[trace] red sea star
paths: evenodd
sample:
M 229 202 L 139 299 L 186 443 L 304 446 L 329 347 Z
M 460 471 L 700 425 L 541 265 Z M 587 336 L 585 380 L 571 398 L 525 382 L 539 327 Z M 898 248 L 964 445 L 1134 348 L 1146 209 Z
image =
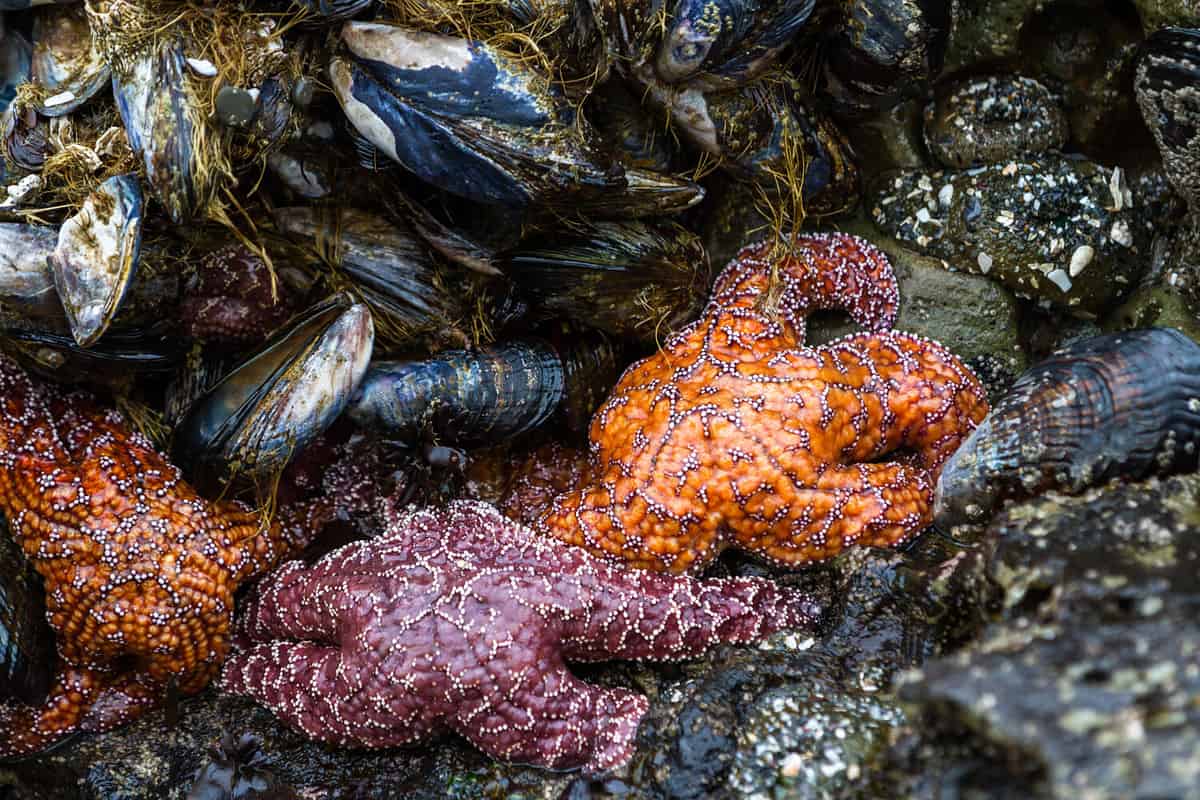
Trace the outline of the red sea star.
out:
M 88 394 L 36 383 L 8 358 L 0 355 L 0 509 L 8 520 L 14 537 L 45 582 L 47 614 L 56 634 L 59 660 L 57 680 L 43 708 L 0 704 L 0 759 L 34 752 L 75 730 L 104 730 L 125 722 L 157 703 L 170 684 L 187 694 L 202 689 L 216 673 L 226 653 L 234 593 L 240 583 L 265 570 L 319 527 L 329 511 L 315 503 L 285 527 L 233 502 L 210 503 L 201 498 L 143 435 L 127 430 L 119 413 L 99 408 Z
M 892 327 L 899 296 L 887 257 L 867 242 L 844 233 L 797 238 L 789 255 L 772 261 L 766 243 L 744 248 L 718 278 L 704 315 L 670 339 L 662 351 L 629 367 L 593 420 L 590 431 L 590 463 L 578 489 L 557 496 L 535 529 L 637 567 L 680 573 L 703 569 L 725 546 L 734 546 L 787 566 L 829 558 L 853 543 L 888 546 L 904 541 L 930 523 L 933 487 L 943 463 L 988 411 L 979 380 L 942 345 L 915 336 L 883 332 L 853 335 L 814 349 L 803 347 L 804 315 L 814 309 L 843 308 L 859 323 L 876 332 Z M 890 463 L 879 458 L 901 447 L 908 452 Z
M 221 682 L 228 691 L 252 695 L 311 737 L 341 745 L 395 747 L 443 729 L 454 729 L 493 756 L 555 768 L 607 769 L 630 758 L 637 726 L 648 705 L 646 698 L 625 689 L 593 687 L 572 675 L 564 661 L 687 658 L 718 642 L 748 642 L 783 628 L 812 625 L 815 607 L 809 598 L 760 579 L 701 580 L 627 570 L 527 530 L 482 502 L 458 501 L 443 509 L 392 514 L 384 536 L 344 546 L 310 567 L 291 561 L 260 583 L 240 625 L 256 644 L 229 657 Z

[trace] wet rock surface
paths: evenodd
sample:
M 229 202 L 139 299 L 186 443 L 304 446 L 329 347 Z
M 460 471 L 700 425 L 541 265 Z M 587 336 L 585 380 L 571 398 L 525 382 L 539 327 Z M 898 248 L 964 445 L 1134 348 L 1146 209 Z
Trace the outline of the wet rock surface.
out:
M 357 751 L 325 747 L 281 726 L 271 713 L 251 701 L 210 691 L 179 704 L 177 719 L 171 720 L 167 711 L 154 712 L 132 725 L 101 737 L 81 736 L 39 760 L 0 768 L 0 797 L 25 800 L 148 798 L 184 799 L 196 781 L 198 771 L 212 763 L 210 749 L 227 731 L 239 736 L 249 734 L 259 738 L 260 768 L 271 773 L 277 785 L 304 797 L 371 799 L 401 797 L 425 799 L 502 797 L 537 790 L 527 797 L 553 797 L 568 778 L 535 769 L 497 765 L 464 743 L 448 737 L 427 748 Z
M 1107 308 L 1131 289 L 1141 272 L 1148 243 L 1148 226 L 1135 212 L 1136 202 L 1120 170 L 1059 156 L 1048 156 L 1034 160 L 996 164 L 963 171 L 912 171 L 880 177 L 870 202 L 870 213 L 879 229 L 921 252 L 943 260 L 947 268 L 989 276 L 1021 295 L 1051 304 L 1088 318 Z
M 1193 613 L 1200 596 L 1200 477 L 1191 475 L 1124 486 L 1106 486 L 1074 498 L 1051 495 L 1009 508 L 994 521 L 988 533 L 994 554 L 989 572 L 1000 592 L 1001 620 L 987 629 L 981 641 L 962 653 L 932 662 L 903 680 L 898 694 L 913 718 L 912 733 L 892 751 L 893 766 L 911 774 L 894 788 L 906 796 L 932 797 L 935 785 L 957 797 L 980 791 L 987 797 L 1187 798 L 1200 796 L 1200 711 L 1194 701 L 1200 689 L 1200 628 Z

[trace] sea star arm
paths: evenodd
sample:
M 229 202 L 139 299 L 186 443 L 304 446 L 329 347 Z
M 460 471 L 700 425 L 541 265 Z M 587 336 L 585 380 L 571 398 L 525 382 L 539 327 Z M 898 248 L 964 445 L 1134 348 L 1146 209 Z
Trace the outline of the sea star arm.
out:
M 343 600 L 338 598 L 339 585 L 326 586 L 311 568 L 306 568 L 303 562 L 296 560 L 282 565 L 259 584 L 243 611 L 239 625 L 240 631 L 252 640 L 260 642 L 278 638 L 321 642 L 327 644 L 337 644 L 337 623 Z
M 41 706 L 33 707 L 10 703 L 0 704 L 0 731 L 5 731 L 4 742 L 0 749 L 0 759 L 38 751 L 64 736 L 78 731 L 85 713 L 97 694 L 105 676 L 93 670 L 77 668 L 61 671 L 45 702 Z
M 236 652 L 228 659 L 222 673 L 221 686 L 225 691 L 253 696 L 283 720 L 312 738 L 336 744 L 352 743 L 355 739 L 349 735 L 346 718 L 339 707 L 345 694 L 337 684 L 343 667 L 342 651 L 338 648 L 307 642 L 274 641 Z
M 742 643 L 758 640 L 772 630 L 812 628 L 820 612 L 807 595 L 784 592 L 773 584 L 746 579 L 700 580 L 683 577 L 670 578 L 654 573 L 613 568 L 594 593 L 585 625 L 566 630 L 563 640 L 564 656 L 569 660 L 587 661 L 613 658 L 630 659 L 680 659 L 694 657 L 717 643 Z
M 509 760 L 539 763 L 551 769 L 572 767 L 582 764 L 586 771 L 598 772 L 623 762 L 632 754 L 638 723 L 648 708 L 647 698 L 624 689 L 599 687 L 587 684 L 574 676 L 550 643 L 541 646 L 540 658 L 530 662 L 530 652 L 521 650 L 516 653 L 518 661 L 503 657 L 488 665 L 489 671 L 511 680 L 514 675 L 524 677 L 501 698 L 495 694 L 479 698 L 479 702 L 466 704 L 456 713 L 453 726 L 456 731 L 485 751 Z
M 785 535 L 779 536 L 774 529 L 762 532 L 755 528 L 741 528 L 735 535 L 738 545 L 779 563 L 792 564 L 827 558 L 854 544 L 882 547 L 895 546 L 919 532 L 931 522 L 932 487 L 927 471 L 900 463 L 833 464 L 826 466 L 812 488 L 798 488 L 790 511 L 791 521 Z

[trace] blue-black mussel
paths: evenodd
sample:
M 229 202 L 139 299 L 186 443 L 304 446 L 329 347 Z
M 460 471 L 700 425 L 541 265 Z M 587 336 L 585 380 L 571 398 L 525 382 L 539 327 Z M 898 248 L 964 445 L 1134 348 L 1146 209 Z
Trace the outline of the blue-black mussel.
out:
M 477 202 L 518 207 L 537 206 L 611 216 L 627 217 L 684 210 L 700 201 L 704 193 L 696 184 L 667 175 L 626 167 L 597 145 L 595 132 L 576 113 L 567 98 L 529 64 L 506 56 L 490 44 L 382 24 L 350 22 L 341 31 L 346 54 L 335 58 L 329 68 L 334 90 L 353 127 L 383 154 L 433 186 Z
M 371 315 L 366 307 L 342 292 L 305 310 L 283 326 L 266 342 L 192 403 L 189 410 L 175 428 L 173 452 L 191 479 L 202 486 L 215 487 L 234 479 L 269 482 L 295 454 L 318 436 L 341 414 L 365 373 L 372 354 L 374 331 Z
M 711 276 L 707 256 L 698 237 L 678 224 L 667 222 L 635 221 L 627 222 L 592 222 L 532 238 L 497 259 L 505 271 L 541 313 L 562 319 L 585 320 L 589 326 L 617 335 L 656 342 L 696 317 L 703 303 Z
M 1108 334 L 1084 339 L 1065 347 L 1023 374 L 943 468 L 935 495 L 935 521 L 942 527 L 985 521 L 1000 502 L 1053 490 L 1075 494 L 1115 478 L 1135 480 L 1151 475 L 1193 470 L 1200 464 L 1200 345 L 1176 330 L 1164 327 Z
M 353 421 L 412 447 L 434 444 L 465 447 L 496 444 L 536 428 L 559 414 L 571 428 L 581 431 L 617 377 L 617 362 L 613 346 L 602 334 L 574 334 L 557 346 L 543 338 L 527 337 L 473 350 L 445 351 L 427 359 L 374 363 L 368 372 L 347 411 Z

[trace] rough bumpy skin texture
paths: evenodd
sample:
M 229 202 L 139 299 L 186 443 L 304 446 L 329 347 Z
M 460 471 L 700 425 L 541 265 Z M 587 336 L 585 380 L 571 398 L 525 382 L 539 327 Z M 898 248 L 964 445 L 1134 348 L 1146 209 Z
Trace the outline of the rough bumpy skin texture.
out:
M 268 569 L 294 545 L 302 543 L 327 515 L 318 503 L 283 526 L 235 503 L 210 503 L 197 495 L 174 467 L 143 436 L 128 429 L 119 413 L 98 407 L 89 395 L 34 383 L 20 366 L 0 355 L 0 507 L 16 540 L 45 582 L 48 619 L 56 634 L 59 660 L 56 683 L 42 708 L 0 704 L 0 759 L 33 752 L 76 730 L 105 730 L 129 720 L 158 702 L 170 684 L 187 694 L 202 689 L 215 674 L 226 653 L 235 590 L 241 582 Z
M 679 659 L 694 656 L 717 642 L 749 642 L 780 629 L 814 624 L 813 601 L 761 579 L 700 580 L 626 570 L 529 531 L 482 502 L 458 501 L 443 509 L 394 513 L 383 536 L 343 547 L 309 567 L 291 561 L 260 584 L 241 624 L 253 645 L 232 655 L 223 672 L 222 685 L 232 692 L 252 695 L 309 736 L 340 745 L 399 746 L 440 730 L 453 729 L 493 756 L 555 768 L 607 769 L 630 758 L 638 722 L 649 706 L 645 697 L 624 689 L 594 687 L 573 676 L 564 662 L 612 659 Z
M 185 332 L 190 338 L 231 345 L 254 344 L 287 320 L 297 310 L 286 294 L 286 287 L 273 281 L 270 270 L 262 259 L 239 244 L 225 246 L 210 253 L 201 261 L 181 303 L 180 314 Z
M 797 239 L 789 256 L 771 260 L 767 244 L 744 248 L 719 277 L 703 317 L 674 336 L 662 351 L 631 366 L 593 419 L 590 432 L 590 467 L 580 489 L 559 495 L 535 527 L 540 531 L 636 567 L 680 573 L 702 570 L 725 546 L 735 546 L 787 566 L 829 558 L 851 544 L 898 545 L 930 523 L 933 487 L 942 464 L 988 411 L 984 391 L 969 369 L 937 343 L 911 335 L 883 332 L 848 336 L 817 348 L 802 348 L 805 313 L 822 308 L 844 308 L 860 325 L 878 331 L 891 327 L 897 311 L 897 285 L 885 256 L 863 240 L 843 233 Z M 901 447 L 908 451 L 891 462 L 880 458 Z

